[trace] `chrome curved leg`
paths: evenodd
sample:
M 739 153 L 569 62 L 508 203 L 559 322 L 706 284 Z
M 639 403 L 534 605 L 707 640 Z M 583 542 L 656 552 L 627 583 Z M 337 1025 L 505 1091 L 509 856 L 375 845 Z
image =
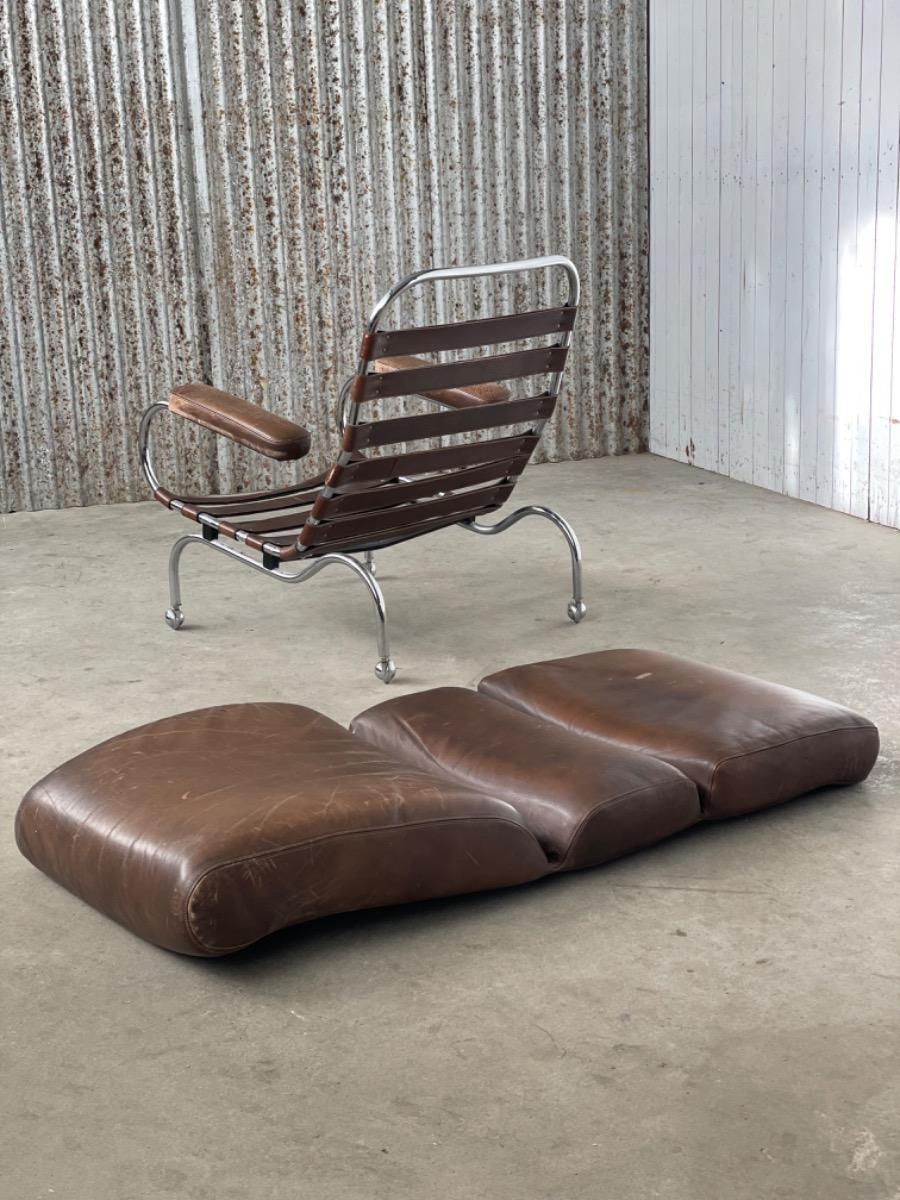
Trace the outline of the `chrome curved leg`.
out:
M 365 583 L 374 604 L 376 617 L 376 635 L 379 658 L 375 668 L 376 677 L 387 684 L 396 676 L 396 666 L 391 657 L 388 637 L 385 600 L 380 586 L 364 565 L 349 555 L 338 553 L 325 554 L 313 560 L 303 569 L 295 574 L 279 569 L 267 569 L 262 563 L 243 554 L 238 550 L 218 541 L 208 541 L 201 535 L 189 534 L 177 539 L 170 552 L 169 565 L 170 608 L 166 611 L 166 620 L 172 629 L 180 629 L 184 622 L 181 598 L 179 571 L 181 557 L 188 544 L 195 543 L 207 546 L 264 574 L 287 583 L 300 583 L 311 577 L 330 564 L 342 564 L 351 570 Z
M 184 623 L 184 615 L 182 607 L 179 569 L 181 557 L 187 546 L 193 542 L 204 542 L 202 535 L 188 534 L 178 539 L 172 547 L 169 558 L 168 570 L 170 605 L 165 614 L 165 620 L 169 627 L 176 631 L 181 629 Z
M 375 577 L 377 574 L 374 557 L 374 553 L 371 549 L 364 552 L 364 566 L 371 576 Z
M 373 600 L 376 616 L 376 634 L 379 657 L 374 669 L 376 677 L 386 684 L 396 676 L 396 666 L 391 657 L 387 631 L 386 608 L 383 593 L 373 574 L 349 555 L 332 554 L 323 556 L 315 562 L 309 570 L 310 574 L 330 563 L 342 563 L 352 569 L 365 583 Z M 292 580 L 309 576 L 305 573 L 297 576 L 288 577 Z
M 526 517 L 532 515 L 544 517 L 557 527 L 566 539 L 570 551 L 572 576 L 572 598 L 567 607 L 567 615 L 573 623 L 578 624 L 586 614 L 587 609 L 583 598 L 582 581 L 582 557 L 580 545 L 576 535 L 568 521 L 553 510 L 544 506 L 530 505 L 515 511 L 504 519 L 493 525 L 484 525 L 473 519 L 461 522 L 462 526 L 480 534 L 491 535 L 505 531 Z

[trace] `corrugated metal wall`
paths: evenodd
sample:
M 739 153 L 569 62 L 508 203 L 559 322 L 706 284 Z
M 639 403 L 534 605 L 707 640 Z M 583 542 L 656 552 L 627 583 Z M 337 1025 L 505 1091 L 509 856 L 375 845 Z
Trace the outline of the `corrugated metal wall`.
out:
M 651 380 L 652 448 L 660 453 L 900 529 L 900 272 L 898 268 L 898 212 L 900 208 L 900 2 L 896 0 L 683 0 L 650 0 L 652 252 Z
M 587 457 L 643 448 L 646 420 L 647 326 L 646 24 L 642 0 L 460 0 L 435 5 L 425 0 L 194 0 L 146 5 L 137 0 L 16 0 L 0 9 L 0 263 L 4 319 L 0 331 L 0 506 L 4 511 L 135 499 L 145 495 L 135 459 L 139 413 L 176 379 L 205 378 L 300 420 L 314 432 L 314 454 L 303 469 L 320 466 L 335 444 L 334 413 L 340 382 L 352 368 L 362 321 L 378 294 L 397 277 L 421 266 L 559 252 L 570 253 L 583 273 L 583 303 L 564 400 L 544 444 L 549 458 Z M 266 485 L 273 466 L 186 429 L 170 432 L 156 454 L 162 475 L 195 490 Z M 488 295 L 477 291 L 465 299 L 477 307 Z

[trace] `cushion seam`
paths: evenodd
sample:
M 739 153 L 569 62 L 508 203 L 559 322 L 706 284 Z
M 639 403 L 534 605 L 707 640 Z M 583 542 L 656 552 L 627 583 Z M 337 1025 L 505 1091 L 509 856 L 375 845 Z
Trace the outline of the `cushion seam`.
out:
M 271 851 L 245 855 L 209 867 L 192 885 L 182 905 L 182 915 L 184 926 L 200 949 L 226 953 L 233 952 L 253 943 L 242 943 L 237 946 L 226 948 L 213 947 L 204 942 L 194 928 L 190 914 L 190 905 L 196 892 L 206 879 L 213 873 L 262 858 L 274 858 L 320 843 L 363 834 L 373 834 L 423 828 L 433 826 L 454 824 L 459 822 L 492 821 L 510 826 L 525 833 L 532 841 L 549 866 L 545 853 L 534 833 L 527 825 L 503 817 L 491 816 L 470 816 L 445 818 L 393 825 L 385 825 L 365 829 L 343 830 L 311 838 Z
M 668 786 L 669 782 L 677 782 L 672 780 L 662 785 L 658 784 L 649 784 L 617 796 L 612 801 L 601 802 L 594 806 L 583 818 L 569 840 L 564 854 L 559 863 L 559 869 L 563 868 L 569 857 L 573 845 L 581 833 L 585 825 L 602 809 L 606 806 L 613 808 L 618 806 L 620 802 L 632 797 L 657 790 L 662 786 Z M 696 823 L 700 823 L 703 818 L 702 808 L 698 791 L 695 784 L 685 775 L 679 772 L 683 780 L 692 786 L 698 803 L 698 813 Z M 663 762 L 658 759 L 654 761 Z
M 804 735 L 800 735 L 786 740 L 725 757 L 717 761 L 711 775 L 707 793 L 712 793 L 720 768 L 731 762 L 737 761 L 800 742 L 834 734 L 840 732 L 849 732 L 853 731 L 879 734 L 876 726 L 872 723 L 865 725 L 845 725 Z
M 675 782 L 675 780 L 668 780 L 660 783 L 643 785 L 597 803 L 582 819 L 566 843 L 564 851 L 554 864 L 548 857 L 551 866 L 558 870 L 563 868 L 567 860 L 574 842 L 580 834 L 585 824 L 604 806 L 615 807 L 620 801 L 632 796 L 641 794 Z M 398 721 L 400 732 L 414 740 L 417 745 L 433 767 L 438 770 L 457 783 L 462 779 L 465 786 L 474 787 L 482 787 L 486 785 L 476 783 L 456 773 L 436 759 L 429 746 L 427 746 L 418 730 L 414 729 L 404 717 Z M 673 765 L 652 755 L 641 756 L 647 757 L 665 767 L 671 767 L 681 778 L 693 787 L 698 803 L 698 822 L 703 819 L 702 807 L 697 787 L 690 778 Z M 524 816 L 516 807 L 516 803 L 511 800 L 505 800 L 518 814 L 524 822 Z M 546 857 L 551 847 L 545 847 L 535 833 L 535 837 Z M 565 727 L 550 721 L 555 728 L 564 732 L 569 732 Z M 365 740 L 365 734 L 360 732 L 357 736 Z M 536 721 L 546 719 L 535 714 Z M 527 717 L 533 715 L 521 709 Z M 409 759 L 410 765 L 419 766 Z M 379 749 L 383 749 L 378 743 L 374 743 Z M 489 791 L 494 795 L 494 790 L 492 786 Z M 402 750 L 396 752 L 402 756 Z M 497 796 L 498 800 L 504 797 Z

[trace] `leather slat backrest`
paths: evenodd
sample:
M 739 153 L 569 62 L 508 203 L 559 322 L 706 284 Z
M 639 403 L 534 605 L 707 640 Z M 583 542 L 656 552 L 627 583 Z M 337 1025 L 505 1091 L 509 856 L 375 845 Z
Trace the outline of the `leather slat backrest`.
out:
M 436 412 L 406 417 L 392 418 L 351 426 L 345 438 L 345 449 L 356 450 L 432 437 L 447 436 L 469 431 L 484 430 L 534 420 L 544 420 L 552 414 L 556 398 L 546 394 L 541 396 L 501 402 L 468 409 Z
M 577 308 L 572 305 L 411 329 L 375 330 L 363 336 L 359 367 L 350 387 L 351 414 L 344 429 L 342 458 L 326 475 L 325 484 L 296 540 L 303 554 L 346 549 L 376 548 L 491 511 L 506 501 L 538 442 L 542 425 L 553 413 Z M 436 401 L 442 407 L 423 414 L 370 416 L 369 403 L 414 395 Z M 405 360 L 410 355 L 477 349 L 482 352 L 447 362 Z M 495 353 L 492 349 L 557 334 L 560 342 Z M 438 440 L 466 433 L 485 435 L 476 443 L 446 446 Z M 484 387 L 510 380 L 535 380 L 519 388 L 527 394 L 512 397 L 504 387 Z M 263 519 L 253 532 L 276 531 L 277 519 Z M 367 458 L 367 452 L 395 445 L 402 450 Z M 465 388 L 465 407 L 452 406 L 448 393 L 459 399 Z M 401 359 L 378 371 L 378 359 Z M 542 383 L 540 377 L 549 377 L 549 389 L 535 393 Z M 516 425 L 526 427 L 525 432 L 510 433 Z
M 333 468 L 326 478 L 326 483 L 336 483 L 339 477 L 343 489 L 357 485 L 369 485 L 396 479 L 404 475 L 415 475 L 454 469 L 461 469 L 483 463 L 495 462 L 514 454 L 522 453 L 528 458 L 540 439 L 535 433 L 492 440 L 486 442 L 466 443 L 368 459 L 360 458 L 340 468 Z
M 447 388 L 463 387 L 475 384 L 520 378 L 559 371 L 565 366 L 567 351 L 564 347 L 547 347 L 393 372 L 386 374 L 370 374 L 359 376 L 355 382 L 360 385 L 354 392 L 354 398 L 361 401 L 427 393 Z

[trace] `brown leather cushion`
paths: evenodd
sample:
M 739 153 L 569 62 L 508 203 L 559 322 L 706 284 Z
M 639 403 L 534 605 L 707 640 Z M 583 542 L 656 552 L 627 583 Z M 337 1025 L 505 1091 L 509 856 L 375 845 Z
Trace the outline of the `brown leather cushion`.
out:
M 230 705 L 170 717 L 111 739 L 61 766 L 28 792 L 16 817 L 18 847 L 36 866 L 91 904 L 148 940 L 182 953 L 209 956 L 235 951 L 282 927 L 326 914 L 528 882 L 551 871 L 592 865 L 659 840 L 702 819 L 735 816 L 822 786 L 858 782 L 877 758 L 878 734 L 871 722 L 840 706 L 807 694 L 652 651 L 615 650 L 513 668 L 482 680 L 479 693 L 449 688 L 393 699 L 356 717 L 352 734 L 314 710 L 281 703 Z
M 707 818 L 729 817 L 773 805 L 822 786 L 855 783 L 866 777 L 875 762 L 879 743 L 877 729 L 870 721 L 843 707 L 810 694 L 655 651 L 624 649 L 598 652 L 507 669 L 481 680 L 479 691 L 580 735 L 603 739 L 654 756 L 675 766 L 696 783 Z
M 702 819 L 696 787 L 683 774 L 667 764 L 596 738 L 585 738 L 466 689 L 445 687 L 389 700 L 355 717 L 351 731 L 423 770 L 441 770 L 455 780 L 509 800 L 535 833 L 552 863 L 562 870 L 593 866 L 666 838 Z
M 189 955 L 212 956 L 236 950 L 277 929 L 321 915 L 521 883 L 547 873 L 546 856 L 515 810 L 502 800 L 418 770 L 379 751 L 312 709 L 268 702 L 208 708 L 160 720 L 107 741 L 59 767 L 28 792 L 16 818 L 18 846 L 31 862 L 78 896 L 151 942 Z
M 207 385 L 194 383 L 178 386 L 170 392 L 168 406 L 170 410 L 210 430 L 227 436 L 232 440 L 278 461 L 294 461 L 305 456 L 311 447 L 310 433 L 303 427 L 248 400 Z

